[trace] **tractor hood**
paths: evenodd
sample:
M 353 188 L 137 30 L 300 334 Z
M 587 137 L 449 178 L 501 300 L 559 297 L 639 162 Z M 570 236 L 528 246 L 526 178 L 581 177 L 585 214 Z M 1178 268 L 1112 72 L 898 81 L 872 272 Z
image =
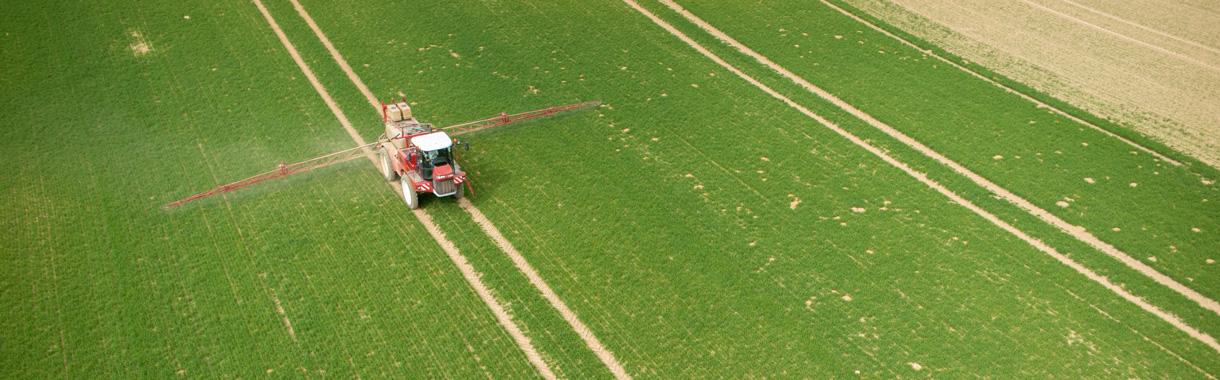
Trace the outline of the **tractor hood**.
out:
M 450 178 L 454 174 L 453 169 L 449 164 L 445 164 L 438 166 L 436 166 L 433 172 L 433 177 L 437 180 L 445 180 Z
M 411 143 L 423 151 L 433 151 L 451 147 L 453 141 L 444 131 L 439 131 L 434 133 L 411 138 Z

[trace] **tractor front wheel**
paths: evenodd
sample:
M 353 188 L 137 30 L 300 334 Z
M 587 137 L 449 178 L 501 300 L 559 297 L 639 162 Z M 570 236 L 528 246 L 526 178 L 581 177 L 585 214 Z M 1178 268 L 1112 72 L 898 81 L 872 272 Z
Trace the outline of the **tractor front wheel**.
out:
M 419 208 L 418 196 L 411 182 L 405 177 L 401 177 L 400 180 L 401 189 L 403 194 L 404 201 L 410 209 L 415 209 Z
M 382 147 L 379 154 L 381 163 L 381 170 L 384 176 L 387 181 L 393 181 L 397 179 L 398 173 L 394 170 L 392 162 L 392 158 L 388 150 Z

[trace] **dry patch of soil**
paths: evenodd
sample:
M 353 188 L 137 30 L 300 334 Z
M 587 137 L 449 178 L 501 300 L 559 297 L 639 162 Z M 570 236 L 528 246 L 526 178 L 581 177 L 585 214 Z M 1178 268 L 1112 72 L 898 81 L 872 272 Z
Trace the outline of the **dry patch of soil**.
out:
M 132 30 L 129 35 L 132 42 L 129 44 L 129 48 L 132 52 L 134 56 L 139 57 L 147 54 L 154 50 L 151 45 L 141 33 Z
M 278 312 L 283 319 L 285 325 L 288 333 L 293 341 L 297 343 L 297 337 L 296 337 L 294 328 L 293 328 L 289 319 L 278 297 L 273 295 L 273 300 Z

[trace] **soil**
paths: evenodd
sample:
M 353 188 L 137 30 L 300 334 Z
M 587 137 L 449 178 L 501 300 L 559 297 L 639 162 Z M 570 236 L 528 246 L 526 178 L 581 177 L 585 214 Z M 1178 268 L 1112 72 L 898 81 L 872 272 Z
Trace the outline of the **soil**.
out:
M 134 56 L 139 57 L 147 54 L 153 50 L 151 44 L 138 32 L 134 31 L 130 32 L 131 42 L 128 47 L 132 52 Z
M 147 43 L 143 42 L 136 43 L 129 46 L 135 56 L 141 56 L 146 54 L 151 51 L 151 47 Z
M 295 332 L 287 315 L 278 297 L 273 295 L 273 300 L 278 312 L 283 319 L 288 332 L 291 338 L 295 342 L 297 342 L 297 338 Z

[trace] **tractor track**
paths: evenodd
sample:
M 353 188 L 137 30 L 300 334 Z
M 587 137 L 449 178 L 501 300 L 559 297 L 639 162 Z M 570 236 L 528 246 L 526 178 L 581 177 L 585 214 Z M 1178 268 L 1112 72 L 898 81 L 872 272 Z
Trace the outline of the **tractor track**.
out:
M 1220 68 L 1187 55 L 1170 50 L 1159 45 L 1154 44 L 1117 32 L 1111 30 L 1049 7 L 1027 0 L 1019 0 L 1031 7 L 1041 10 L 1045 12 L 1081 25 L 1085 27 L 1152 50 L 1168 55 L 1213 71 L 1220 71 Z
M 499 322 L 524 352 L 529 360 L 545 379 L 558 379 L 550 367 L 542 358 L 530 340 L 513 320 L 502 305 L 492 296 L 490 288 L 482 282 L 479 274 L 452 242 L 448 240 L 435 222 L 422 210 L 417 209 L 412 211 L 419 221 L 459 269 L 463 276 L 482 300 L 491 310 Z M 356 131 L 345 115 L 305 62 L 289 39 L 260 0 L 250 0 L 255 4 L 290 55 L 332 112 L 357 145 L 366 145 L 365 141 Z M 373 104 L 378 104 L 368 90 L 359 80 L 338 54 L 297 1 L 293 0 L 293 4 L 323 41 L 344 69 Z M 366 156 L 374 166 L 378 165 L 372 151 L 367 151 Z M 397 192 L 402 192 L 399 184 L 392 182 L 388 184 Z
M 1188 325 L 1176 316 L 1164 311 L 1054 249 L 976 205 L 902 162 L 769 87 L 730 64 L 661 18 L 632 0 L 622 0 L 628 5 L 711 60 L 753 85 L 797 110 L 959 204 L 1113 292 L 1219 352 L 1220 344 L 1215 338 Z M 658 0 L 706 32 L 795 82 L 915 149 L 931 157 L 1034 215 L 1125 263 L 1129 266 L 1198 303 L 1206 309 L 1220 313 L 1220 304 L 1182 285 L 1092 236 L 1078 227 L 1073 226 L 983 178 L 916 141 L 806 81 L 738 42 L 670 0 Z

